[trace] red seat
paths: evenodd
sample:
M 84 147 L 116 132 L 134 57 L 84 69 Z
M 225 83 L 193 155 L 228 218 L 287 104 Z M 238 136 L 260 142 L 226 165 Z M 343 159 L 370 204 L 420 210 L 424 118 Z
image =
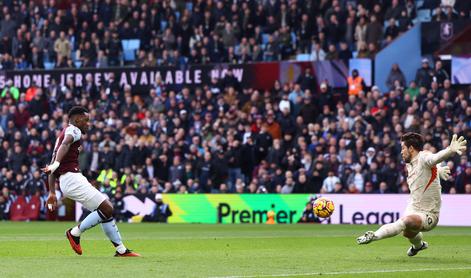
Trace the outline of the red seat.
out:
M 24 217 L 29 220 L 36 220 L 39 218 L 40 212 L 41 202 L 39 197 L 37 196 L 32 196 L 28 203 L 26 205 L 24 212 Z
M 27 206 L 25 198 L 23 196 L 19 196 L 12 204 L 10 208 L 10 219 L 13 221 L 23 221 L 27 219 L 25 216 L 26 206 Z

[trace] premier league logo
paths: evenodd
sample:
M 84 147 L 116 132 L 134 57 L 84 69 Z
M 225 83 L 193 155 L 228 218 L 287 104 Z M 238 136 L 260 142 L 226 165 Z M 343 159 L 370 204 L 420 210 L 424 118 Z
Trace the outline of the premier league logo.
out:
M 453 24 L 450 22 L 443 22 L 445 23 L 441 23 L 440 30 L 440 35 L 441 39 L 447 41 L 453 37 Z

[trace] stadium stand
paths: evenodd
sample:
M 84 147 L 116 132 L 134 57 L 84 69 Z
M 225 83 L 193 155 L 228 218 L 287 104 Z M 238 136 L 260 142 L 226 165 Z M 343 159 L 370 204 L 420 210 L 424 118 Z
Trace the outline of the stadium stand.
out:
M 24 215 L 23 209 L 29 205 L 24 197 L 46 192 L 39 169 L 50 162 L 55 140 L 65 123 L 64 116 L 73 105 L 80 104 L 91 110 L 92 128 L 83 143 L 84 150 L 81 155 L 81 169 L 101 190 L 112 197 L 116 193 L 231 193 L 315 193 L 324 192 L 347 193 L 404 193 L 408 191 L 400 155 L 399 137 L 406 131 L 425 133 L 427 149 L 434 151 L 447 146 L 450 133 L 459 133 L 471 138 L 470 88 L 451 86 L 449 72 L 425 59 L 413 83 L 406 84 L 399 68 L 395 68 L 387 78 L 389 91 L 381 92 L 377 86 L 365 88 L 356 95 L 347 95 L 345 88 L 332 88 L 324 83 L 317 87 L 300 88 L 308 81 L 301 76 L 297 83 L 275 84 L 271 90 L 261 91 L 256 88 L 242 88 L 236 81 L 219 80 L 201 88 L 172 91 L 155 84 L 148 93 L 138 95 L 110 80 L 100 86 L 76 86 L 73 80 L 62 86 L 53 82 L 49 86 L 28 92 L 18 90 L 12 82 L 6 82 L 0 97 L 0 183 L 2 208 L 16 219 L 35 218 L 38 199 L 34 198 L 34 215 Z M 0 24 L 0 62 L 2 70 L 46 69 L 78 67 L 138 66 L 165 66 L 204 62 L 191 57 L 208 56 L 205 63 L 266 61 L 343 59 L 357 53 L 370 58 L 416 22 L 441 20 L 437 13 L 440 8 L 425 1 L 371 0 L 345 1 L 265 1 L 263 5 L 253 1 L 233 2 L 179 1 L 105 1 L 81 1 L 61 7 L 31 1 L 27 4 L 11 1 L 2 8 Z M 471 193 L 471 158 L 469 153 L 449 163 L 453 177 L 442 184 L 444 193 Z M 469 18 L 469 4 L 457 0 L 455 9 L 442 16 Z M 417 9 L 417 2 L 428 4 Z M 343 96 L 333 99 L 334 92 Z M 235 51 L 235 59 L 227 54 Z

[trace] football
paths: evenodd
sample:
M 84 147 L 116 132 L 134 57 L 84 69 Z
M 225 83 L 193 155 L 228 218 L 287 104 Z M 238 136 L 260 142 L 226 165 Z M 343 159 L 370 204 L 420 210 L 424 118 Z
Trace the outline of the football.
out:
M 334 211 L 335 207 L 333 201 L 324 197 L 323 197 L 316 199 L 313 203 L 313 210 L 315 214 L 316 215 L 321 218 L 327 218 L 331 216 Z

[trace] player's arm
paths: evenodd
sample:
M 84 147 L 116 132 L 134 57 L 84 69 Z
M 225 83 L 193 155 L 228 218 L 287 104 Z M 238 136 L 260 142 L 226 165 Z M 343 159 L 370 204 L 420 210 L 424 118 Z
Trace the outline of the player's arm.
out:
M 461 155 L 465 150 L 466 152 L 466 146 L 467 142 L 462 135 L 459 139 L 455 133 L 452 138 L 450 145 L 447 148 L 436 153 L 435 154 L 427 153 L 424 156 L 424 162 L 427 166 L 432 167 L 442 162 L 452 156 L 456 154 Z
M 57 200 L 55 192 L 55 187 L 56 177 L 52 173 L 48 175 L 49 194 L 46 204 L 47 202 L 47 207 L 50 212 L 54 211 L 57 206 Z
M 72 135 L 66 134 L 61 144 L 58 149 L 57 153 L 54 160 L 51 164 L 46 166 L 43 170 L 46 173 L 51 175 L 55 170 L 59 167 L 62 160 L 69 150 L 74 141 L 74 139 Z

